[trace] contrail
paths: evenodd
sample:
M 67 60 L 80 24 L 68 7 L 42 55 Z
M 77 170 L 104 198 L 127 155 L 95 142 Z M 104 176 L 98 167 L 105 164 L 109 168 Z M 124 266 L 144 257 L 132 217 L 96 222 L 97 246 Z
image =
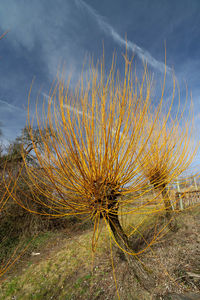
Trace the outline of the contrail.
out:
M 17 110 L 15 109 L 22 111 L 23 109 L 14 105 L 7 103 L 6 101 L 0 100 L 0 103 L 2 103 L 8 107 L 12 110 Z
M 112 37 L 114 41 L 118 43 L 121 46 L 128 47 L 126 48 L 137 54 L 139 58 L 143 61 L 147 61 L 149 65 L 163 73 L 165 72 L 165 65 L 164 63 L 157 60 L 147 51 L 143 49 L 136 44 L 128 40 L 123 39 L 118 33 L 110 24 L 105 21 L 103 17 L 96 12 L 92 7 L 87 4 L 82 0 L 75 0 L 76 4 L 80 7 L 86 9 L 88 12 L 97 22 L 102 31 L 103 31 L 108 35 Z M 170 67 L 166 66 L 166 72 L 171 74 L 172 70 Z
M 62 106 L 68 109 L 78 115 L 83 115 L 83 111 L 82 110 L 78 110 L 78 109 L 72 106 L 65 104 Z M 48 99 L 49 102 L 50 96 L 45 93 L 42 93 L 45 98 Z M 87 113 L 87 117 L 89 117 L 90 119 L 90 117 Z
M 66 108 L 72 112 L 76 115 L 80 115 L 83 116 L 83 111 L 71 106 L 67 104 L 64 104 L 63 107 Z M 50 96 L 45 93 L 42 93 L 43 95 L 47 100 L 49 103 Z M 92 116 L 88 113 L 85 112 L 85 115 L 90 119 L 92 119 Z M 116 130 L 112 128 L 111 130 L 113 134 L 116 134 Z M 97 123 L 99 123 L 100 125 L 101 122 L 96 118 Z M 123 136 L 123 132 L 121 131 L 120 130 L 120 135 Z M 130 141 L 130 139 L 128 138 L 125 139 L 128 141 Z

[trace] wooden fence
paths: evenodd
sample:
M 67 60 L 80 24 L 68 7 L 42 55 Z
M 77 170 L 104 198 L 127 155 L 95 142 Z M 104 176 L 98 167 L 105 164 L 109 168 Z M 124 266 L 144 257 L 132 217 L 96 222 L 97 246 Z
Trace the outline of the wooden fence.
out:
M 194 191 L 180 192 L 176 192 L 175 197 L 175 208 L 178 209 L 183 209 L 188 207 L 191 206 L 195 205 L 199 203 L 200 205 L 200 190 L 192 190 Z

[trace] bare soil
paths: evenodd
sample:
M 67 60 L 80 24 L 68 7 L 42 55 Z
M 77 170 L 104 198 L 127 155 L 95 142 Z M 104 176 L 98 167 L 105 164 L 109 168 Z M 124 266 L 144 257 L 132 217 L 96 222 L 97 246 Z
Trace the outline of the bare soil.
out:
M 200 299 L 200 208 L 190 210 L 180 213 L 176 217 L 179 230 L 176 232 L 169 231 L 152 245 L 149 249 L 137 257 L 144 263 L 144 264 L 154 278 L 155 282 L 152 286 L 151 290 L 147 291 L 142 288 L 133 275 L 132 271 L 114 244 L 113 247 L 113 266 L 110 252 L 109 243 L 106 245 L 102 244 L 103 250 L 100 254 L 96 253 L 93 263 L 93 270 L 91 273 L 90 263 L 82 251 L 82 248 L 78 249 L 78 246 L 93 229 L 88 228 L 84 231 L 80 228 L 73 231 L 60 231 L 56 236 L 52 236 L 42 248 L 37 250 L 41 254 L 37 256 L 27 255 L 21 258 L 13 268 L 7 275 L 7 281 L 11 280 L 15 275 L 20 281 L 20 276 L 24 273 L 30 264 L 36 266 L 41 264 L 46 261 L 57 264 L 56 257 L 61 249 L 63 251 L 68 249 L 70 244 L 76 243 L 71 254 L 70 254 L 74 261 L 74 266 L 69 273 L 61 271 L 57 274 L 58 280 L 56 285 L 48 287 L 46 291 L 39 292 L 38 296 L 34 294 L 27 298 L 23 296 L 23 285 L 21 285 L 18 292 L 13 291 L 10 298 L 1 298 L 4 299 L 49 299 L 93 300 L 98 299 L 103 300 L 118 299 L 118 295 L 125 300 L 179 300 Z M 46 276 L 46 280 L 51 277 L 54 271 L 49 270 Z M 145 237 L 151 236 L 151 231 Z M 58 266 L 58 272 L 62 269 Z M 140 248 L 144 246 L 141 243 Z M 67 258 L 70 259 L 69 253 Z

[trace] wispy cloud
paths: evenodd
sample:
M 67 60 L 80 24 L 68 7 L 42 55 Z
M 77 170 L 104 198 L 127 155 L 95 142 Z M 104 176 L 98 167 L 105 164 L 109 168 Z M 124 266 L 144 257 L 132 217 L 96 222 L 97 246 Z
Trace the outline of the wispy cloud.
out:
M 7 145 L 9 141 L 13 140 L 19 133 L 20 135 L 21 128 L 23 128 L 25 124 L 26 118 L 26 110 L 22 107 L 11 104 L 3 100 L 0 100 L 0 118 L 1 122 L 0 126 L 2 127 L 3 135 L 1 138 L 1 142 L 6 145 Z
M 82 50 L 81 47 L 77 47 L 77 41 L 80 35 L 80 31 L 83 27 L 82 22 L 73 0 L 66 1 L 64 0 L 57 1 L 49 0 L 26 2 L 20 0 L 16 3 L 11 0 L 8 0 L 1 4 L 0 15 L 0 24 L 1 32 L 0 34 L 9 29 L 10 31 L 5 38 L 6 41 L 10 43 L 10 52 L 16 53 L 17 51 L 16 57 L 24 56 L 21 68 L 20 69 L 26 70 L 29 63 L 34 65 L 30 69 L 31 72 L 36 72 L 37 69 L 45 72 L 45 76 L 49 77 L 51 81 L 57 73 L 58 67 L 65 59 L 66 70 L 76 70 L 79 66 L 79 55 Z M 28 56 L 28 62 L 25 61 Z M 16 64 L 16 59 L 14 61 Z
M 131 40 L 126 40 L 120 36 L 120 35 L 110 24 L 106 22 L 102 16 L 96 12 L 97 11 L 87 4 L 82 0 L 75 0 L 77 6 L 84 9 L 95 19 L 99 26 L 101 30 L 105 32 L 108 35 L 112 37 L 114 41 L 118 43 L 121 46 L 123 46 L 137 54 L 138 57 L 143 61 L 148 62 L 149 65 L 163 73 L 164 71 L 165 73 L 165 65 L 164 63 L 157 60 L 147 51 L 143 49 L 136 44 L 130 41 Z M 166 66 L 166 72 L 170 73 L 172 70 L 170 67 Z
M 25 110 L 21 108 L 7 102 L 3 100 L 0 100 L 0 103 L 2 103 L 4 107 L 4 111 L 6 109 L 10 111 L 11 112 L 13 112 L 17 110 L 19 111 L 23 111 Z

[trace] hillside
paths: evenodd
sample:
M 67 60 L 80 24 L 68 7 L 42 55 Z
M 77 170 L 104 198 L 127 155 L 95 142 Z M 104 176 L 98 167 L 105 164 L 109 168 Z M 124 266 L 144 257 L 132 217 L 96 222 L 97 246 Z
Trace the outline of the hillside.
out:
M 118 299 L 114 276 L 116 276 L 117 289 L 121 299 L 184 299 L 178 297 L 173 293 L 189 295 L 193 294 L 193 298 L 183 298 L 186 299 L 200 299 L 200 207 L 195 209 L 180 213 L 177 217 L 179 230 L 175 233 L 169 231 L 147 251 L 139 257 L 151 271 L 155 279 L 155 284 L 150 292 L 143 290 L 132 275 L 125 261 L 116 246 L 112 246 L 112 252 L 114 271 L 112 265 L 110 242 L 109 235 L 104 225 L 99 240 L 97 249 L 93 257 L 91 249 L 92 227 L 81 227 L 74 226 L 74 232 L 69 231 L 63 229 L 55 232 L 48 232 L 41 234 L 37 237 L 37 243 L 24 254 L 17 262 L 10 271 L 1 278 L 0 295 L 0 299 L 76 299 Z

